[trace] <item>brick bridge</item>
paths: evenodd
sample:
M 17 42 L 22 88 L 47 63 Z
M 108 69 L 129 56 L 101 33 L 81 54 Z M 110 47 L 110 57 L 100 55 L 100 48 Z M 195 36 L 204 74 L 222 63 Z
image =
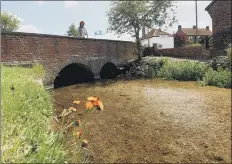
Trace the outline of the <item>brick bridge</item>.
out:
M 136 51 L 136 47 L 135 43 L 131 42 L 107 40 L 95 39 L 85 39 L 69 37 L 65 36 L 60 36 L 43 34 L 21 33 L 16 32 L 14 33 L 1 33 L 1 60 L 3 64 L 14 64 L 18 65 L 25 64 L 30 64 L 39 63 L 43 65 L 46 71 L 46 76 L 43 82 L 46 85 L 50 85 L 58 81 L 58 83 L 64 83 L 60 78 L 61 75 L 63 79 L 72 77 L 71 79 L 75 80 L 70 83 L 74 83 L 78 81 L 78 76 L 89 76 L 84 78 L 86 79 L 91 78 L 98 79 L 103 76 L 104 76 L 104 72 L 111 71 L 117 67 L 124 64 L 128 61 L 136 58 L 135 51 Z

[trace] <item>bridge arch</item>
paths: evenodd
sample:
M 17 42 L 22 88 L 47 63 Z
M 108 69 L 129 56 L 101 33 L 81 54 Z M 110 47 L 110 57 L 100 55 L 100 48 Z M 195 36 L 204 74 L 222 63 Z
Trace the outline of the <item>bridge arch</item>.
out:
M 101 69 L 100 74 L 101 79 L 110 79 L 115 78 L 118 74 L 119 72 L 117 67 L 114 63 L 110 62 L 108 62 L 104 64 Z
M 89 82 L 94 80 L 94 75 L 90 68 L 87 65 L 79 63 L 72 63 L 65 66 L 65 67 L 61 69 L 59 73 L 57 74 L 55 79 L 54 82 L 54 87 L 55 89 L 58 88 L 84 82 Z

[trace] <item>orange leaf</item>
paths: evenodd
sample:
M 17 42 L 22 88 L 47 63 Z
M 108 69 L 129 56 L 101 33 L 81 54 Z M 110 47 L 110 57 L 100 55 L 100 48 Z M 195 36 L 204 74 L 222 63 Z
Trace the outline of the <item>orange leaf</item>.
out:
M 78 131 L 80 132 L 77 132 L 76 136 L 77 134 L 77 138 L 80 138 L 82 134 L 82 131 Z
M 98 107 L 101 109 L 99 110 L 104 110 L 104 106 L 102 102 L 99 100 L 98 105 Z
M 88 96 L 87 100 L 92 101 L 97 101 L 99 99 L 97 97 L 93 96 L 89 97 Z
M 74 104 L 80 104 L 81 101 L 77 100 L 73 101 Z
M 98 107 L 101 109 L 99 110 L 104 110 L 104 107 L 102 101 L 98 100 L 96 102 L 95 100 L 93 104 Z
M 94 105 L 91 101 L 87 101 L 86 104 L 86 108 L 90 110 L 94 107 Z

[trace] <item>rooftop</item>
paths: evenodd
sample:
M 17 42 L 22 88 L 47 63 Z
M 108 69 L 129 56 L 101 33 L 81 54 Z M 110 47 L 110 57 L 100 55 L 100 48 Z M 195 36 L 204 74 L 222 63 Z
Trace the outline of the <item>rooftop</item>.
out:
M 201 36 L 201 35 L 204 36 L 208 36 L 212 35 L 212 31 L 205 28 L 198 28 L 198 35 Z M 196 35 L 196 29 L 192 28 L 182 28 L 181 30 L 186 34 L 189 36 L 193 36 Z
M 169 33 L 165 32 L 160 29 L 153 29 L 150 31 L 144 36 L 140 38 L 141 40 L 150 38 L 155 37 L 157 37 L 161 35 L 171 35 Z
M 205 9 L 206 11 L 218 0 L 213 0 Z

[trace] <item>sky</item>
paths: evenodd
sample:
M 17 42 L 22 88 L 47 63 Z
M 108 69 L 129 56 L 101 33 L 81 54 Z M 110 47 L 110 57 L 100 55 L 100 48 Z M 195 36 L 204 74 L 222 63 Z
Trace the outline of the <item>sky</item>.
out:
M 87 30 L 90 38 L 95 38 L 108 39 L 119 40 L 132 41 L 136 40 L 126 33 L 119 37 L 113 33 L 106 33 L 107 28 L 109 27 L 108 20 L 106 13 L 110 7 L 110 1 L 1 1 L 1 10 L 13 14 L 18 17 L 21 22 L 18 30 L 19 32 L 40 33 L 56 35 L 65 35 L 69 27 L 73 22 L 78 28 L 80 20 L 85 22 L 85 27 Z M 195 1 L 176 1 L 177 8 L 176 9 L 176 17 L 178 22 L 168 29 L 164 30 L 170 33 L 176 32 L 178 25 L 182 25 L 183 28 L 190 28 L 196 24 L 195 11 Z M 198 28 L 204 28 L 209 25 L 212 31 L 212 20 L 211 18 L 205 9 L 211 1 L 198 1 Z M 95 32 L 101 30 L 103 33 L 103 35 L 94 35 Z

